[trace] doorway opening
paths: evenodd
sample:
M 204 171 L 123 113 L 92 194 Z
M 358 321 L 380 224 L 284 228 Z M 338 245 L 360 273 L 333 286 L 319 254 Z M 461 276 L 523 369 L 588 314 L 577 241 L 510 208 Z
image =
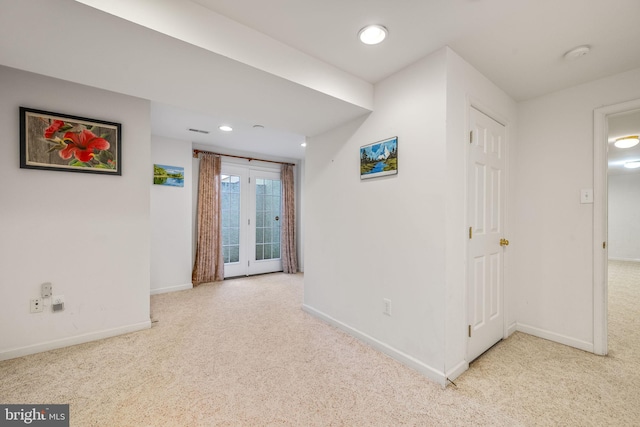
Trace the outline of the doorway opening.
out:
M 609 339 L 610 295 L 616 304 L 611 306 L 615 311 L 623 288 L 610 288 L 610 286 L 621 286 L 620 275 L 622 270 L 629 272 L 629 268 L 640 264 L 640 225 L 637 225 L 637 211 L 640 207 L 640 169 L 635 170 L 624 167 L 625 163 L 635 160 L 640 160 L 640 143 L 634 147 L 623 148 L 616 146 L 616 140 L 629 135 L 640 135 L 640 99 L 620 104 L 596 109 L 594 115 L 594 353 L 602 355 L 608 354 Z M 612 313 L 612 325 L 619 324 L 618 317 L 622 312 Z M 630 280 L 627 273 L 625 281 Z M 640 271 L 632 267 L 631 271 Z
M 282 271 L 280 236 L 281 200 L 281 185 L 279 168 L 252 168 L 222 162 L 222 208 L 221 212 L 222 226 L 223 254 L 225 263 L 224 272 L 225 278 L 261 274 Z

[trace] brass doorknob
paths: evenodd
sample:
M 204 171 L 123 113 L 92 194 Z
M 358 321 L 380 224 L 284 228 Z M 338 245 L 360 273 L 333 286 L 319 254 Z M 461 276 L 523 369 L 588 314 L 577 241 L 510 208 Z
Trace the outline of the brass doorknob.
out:
M 501 238 L 500 241 L 500 245 L 503 246 L 507 246 L 509 245 L 509 241 L 507 239 Z

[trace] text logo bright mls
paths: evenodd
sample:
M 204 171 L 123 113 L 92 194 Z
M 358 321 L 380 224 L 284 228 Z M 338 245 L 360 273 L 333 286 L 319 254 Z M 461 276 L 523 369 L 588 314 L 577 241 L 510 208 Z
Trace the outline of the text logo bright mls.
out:
M 69 405 L 19 405 L 13 404 L 11 405 L 0 405 L 0 427 L 8 426 L 29 425 L 47 427 L 69 427 Z

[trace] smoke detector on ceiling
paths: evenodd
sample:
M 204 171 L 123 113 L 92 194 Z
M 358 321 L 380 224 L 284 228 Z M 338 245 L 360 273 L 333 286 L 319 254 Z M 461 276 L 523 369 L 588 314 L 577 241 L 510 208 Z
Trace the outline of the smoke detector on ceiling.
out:
M 591 48 L 587 45 L 583 45 L 575 48 L 565 53 L 564 56 L 565 60 L 569 61 L 573 61 L 588 54 L 590 52 Z

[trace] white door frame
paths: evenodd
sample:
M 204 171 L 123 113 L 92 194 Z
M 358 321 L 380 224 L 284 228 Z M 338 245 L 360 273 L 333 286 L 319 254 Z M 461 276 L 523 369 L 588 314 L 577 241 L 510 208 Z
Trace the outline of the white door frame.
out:
M 604 355 L 608 353 L 608 222 L 608 206 L 607 183 L 608 159 L 608 133 L 607 116 L 640 108 L 640 99 L 594 109 L 594 187 L 593 258 L 594 262 L 593 269 L 593 350 L 595 354 Z

